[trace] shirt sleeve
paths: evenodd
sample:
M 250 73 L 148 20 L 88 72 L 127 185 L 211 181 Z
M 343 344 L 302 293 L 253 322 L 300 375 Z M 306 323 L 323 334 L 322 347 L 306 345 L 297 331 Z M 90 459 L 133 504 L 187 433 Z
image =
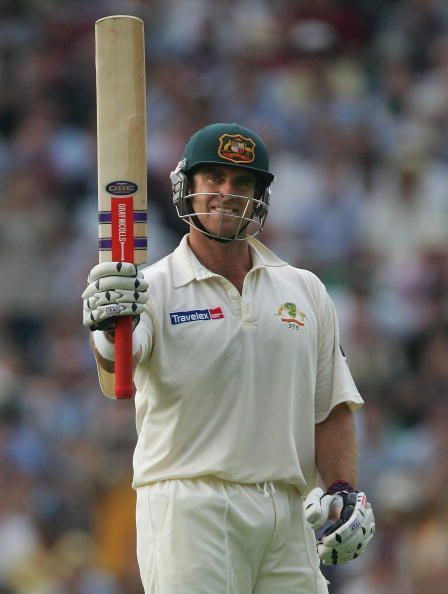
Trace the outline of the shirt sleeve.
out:
M 315 400 L 315 422 L 319 423 L 325 420 L 336 405 L 346 402 L 352 410 L 356 410 L 362 406 L 364 402 L 357 389 L 349 369 L 346 357 L 340 345 L 339 328 L 334 304 L 323 286 L 323 295 L 321 304 L 318 337 L 318 355 Z

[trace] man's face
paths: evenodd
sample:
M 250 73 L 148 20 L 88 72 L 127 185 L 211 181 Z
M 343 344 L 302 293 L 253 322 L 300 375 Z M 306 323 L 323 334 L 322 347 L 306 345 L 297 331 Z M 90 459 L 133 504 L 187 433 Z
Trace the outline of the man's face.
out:
M 256 180 L 254 175 L 240 167 L 227 167 L 223 165 L 208 165 L 199 168 L 193 176 L 192 193 L 199 194 L 193 197 L 193 208 L 202 224 L 210 234 L 223 237 L 233 237 L 246 221 L 241 218 L 248 219 L 253 215 L 254 205 L 251 199 L 255 196 Z

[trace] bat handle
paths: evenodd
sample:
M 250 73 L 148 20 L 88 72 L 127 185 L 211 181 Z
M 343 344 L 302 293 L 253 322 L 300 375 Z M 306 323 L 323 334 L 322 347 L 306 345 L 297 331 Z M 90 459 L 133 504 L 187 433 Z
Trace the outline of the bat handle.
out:
M 128 399 L 132 398 L 134 390 L 132 372 L 132 316 L 125 316 L 117 319 L 115 330 L 115 395 L 117 399 Z

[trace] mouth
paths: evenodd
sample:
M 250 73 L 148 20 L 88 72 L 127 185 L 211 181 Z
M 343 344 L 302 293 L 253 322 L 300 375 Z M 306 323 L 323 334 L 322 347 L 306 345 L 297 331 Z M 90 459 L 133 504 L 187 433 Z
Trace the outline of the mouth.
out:
M 209 208 L 209 212 L 212 213 L 222 214 L 227 215 L 234 215 L 239 216 L 240 212 L 237 208 L 230 208 L 228 207 L 226 208 L 218 206 L 213 206 Z

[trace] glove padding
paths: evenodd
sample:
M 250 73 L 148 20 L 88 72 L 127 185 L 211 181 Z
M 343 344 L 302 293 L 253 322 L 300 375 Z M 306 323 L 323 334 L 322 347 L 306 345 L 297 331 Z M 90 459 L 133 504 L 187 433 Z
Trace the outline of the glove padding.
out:
M 143 275 L 134 264 L 123 262 L 106 262 L 96 265 L 90 272 L 87 280 L 88 284 L 82 295 L 83 301 L 83 324 L 92 330 L 110 330 L 114 328 L 113 318 L 120 316 L 133 316 L 136 325 L 148 299 L 148 284 L 144 279 Z
M 305 517 L 314 530 L 319 530 L 329 519 L 334 522 L 321 536 L 317 542 L 317 551 L 323 565 L 333 565 L 346 563 L 362 554 L 375 533 L 375 523 L 373 512 L 364 492 L 353 490 L 345 490 L 334 493 L 326 493 L 319 487 L 311 490 L 304 503 Z

